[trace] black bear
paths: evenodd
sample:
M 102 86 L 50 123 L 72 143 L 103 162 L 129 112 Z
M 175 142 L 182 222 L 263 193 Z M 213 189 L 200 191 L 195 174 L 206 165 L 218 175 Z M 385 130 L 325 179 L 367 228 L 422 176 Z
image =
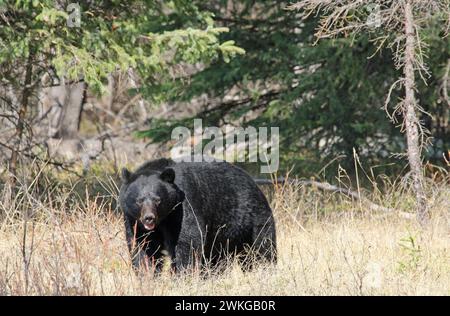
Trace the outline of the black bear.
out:
M 120 204 L 124 213 L 127 243 L 131 254 L 133 266 L 137 268 L 141 266 L 152 267 L 159 271 L 161 267 L 161 262 L 164 255 L 170 255 L 173 269 L 179 270 L 207 265 L 219 266 L 228 255 L 237 255 L 242 264 L 248 263 L 249 253 L 254 254 L 252 262 L 256 259 L 271 262 L 276 262 L 276 242 L 275 225 L 271 209 L 264 195 L 250 176 L 240 168 L 226 162 L 176 162 L 164 158 L 145 163 L 133 173 L 124 168 L 122 172 L 122 185 L 120 189 Z

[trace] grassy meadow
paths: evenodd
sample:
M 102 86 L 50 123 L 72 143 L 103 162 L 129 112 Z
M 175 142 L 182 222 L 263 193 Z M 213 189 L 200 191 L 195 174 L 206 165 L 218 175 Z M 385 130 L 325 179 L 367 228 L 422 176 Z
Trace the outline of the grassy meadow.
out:
M 7 185 L 3 187 L 0 209 L 0 295 L 450 295 L 450 214 L 449 209 L 450 191 L 448 186 L 435 184 L 429 187 L 432 219 L 427 229 L 420 228 L 415 220 L 404 218 L 395 213 L 371 212 L 363 203 L 340 194 L 321 191 L 316 188 L 292 184 L 264 187 L 275 214 L 277 229 L 278 263 L 274 266 L 261 266 L 250 272 L 243 272 L 236 263 L 231 263 L 228 269 L 220 274 L 212 273 L 207 278 L 195 271 L 189 274 L 173 275 L 169 270 L 156 277 L 150 272 L 136 275 L 131 267 L 120 211 L 116 208 L 117 178 L 92 176 L 89 181 L 72 181 L 69 177 L 58 181 L 43 172 L 36 171 L 33 179 L 16 194 L 9 194 Z M 400 182 L 388 184 L 382 193 L 375 189 L 370 194 L 361 189 L 360 193 L 376 203 L 404 212 L 411 212 L 414 199 Z

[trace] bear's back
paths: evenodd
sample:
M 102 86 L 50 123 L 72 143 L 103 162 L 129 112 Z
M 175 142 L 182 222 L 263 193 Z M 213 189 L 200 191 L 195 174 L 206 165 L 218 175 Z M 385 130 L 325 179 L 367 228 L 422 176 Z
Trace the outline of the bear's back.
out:
M 162 158 L 147 162 L 140 166 L 133 174 L 130 183 L 142 175 L 148 176 L 153 174 L 162 172 L 166 168 L 172 168 L 175 172 L 175 184 L 184 192 L 186 199 L 185 207 L 195 210 L 196 216 L 200 216 L 199 220 L 210 226 L 222 225 L 225 222 L 230 222 L 229 218 L 233 217 L 232 224 L 248 221 L 250 217 L 260 214 L 271 214 L 271 210 L 264 195 L 249 174 L 242 169 L 225 161 L 199 162 L 176 162 L 170 159 Z M 188 211 L 188 215 L 193 213 Z
M 271 210 L 265 197 L 251 177 L 245 171 L 238 167 L 226 162 L 201 162 L 195 163 L 185 162 L 181 162 L 172 166 L 176 173 L 175 182 L 185 194 L 184 213 L 187 217 L 194 216 L 193 210 L 195 211 L 196 221 L 200 221 L 204 225 L 214 230 L 225 225 L 228 231 L 243 230 L 244 226 L 251 226 L 256 216 L 266 218 L 272 214 Z

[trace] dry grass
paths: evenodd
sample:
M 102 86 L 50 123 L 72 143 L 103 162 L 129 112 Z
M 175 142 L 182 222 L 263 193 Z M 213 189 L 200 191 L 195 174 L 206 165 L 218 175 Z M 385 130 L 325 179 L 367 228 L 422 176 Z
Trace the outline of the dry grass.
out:
M 261 267 L 251 272 L 243 273 L 237 265 L 233 265 L 223 274 L 204 278 L 195 273 L 188 275 L 172 275 L 167 272 L 156 278 L 150 274 L 137 276 L 132 271 L 125 241 L 121 216 L 102 203 L 93 201 L 62 203 L 75 193 L 69 190 L 58 192 L 54 199 L 33 199 L 31 194 L 18 195 L 14 201 L 0 203 L 0 212 L 6 214 L 0 222 L 0 295 L 450 295 L 450 259 L 449 188 L 445 186 L 435 188 L 432 202 L 433 222 L 427 230 L 420 229 L 414 221 L 362 211 L 364 206 L 344 198 L 301 187 L 286 186 L 277 190 L 271 197 L 277 223 L 279 261 L 275 267 Z M 407 192 L 395 195 L 393 190 L 377 199 L 407 212 L 410 204 Z M 33 211 L 34 220 L 23 217 L 24 210 Z

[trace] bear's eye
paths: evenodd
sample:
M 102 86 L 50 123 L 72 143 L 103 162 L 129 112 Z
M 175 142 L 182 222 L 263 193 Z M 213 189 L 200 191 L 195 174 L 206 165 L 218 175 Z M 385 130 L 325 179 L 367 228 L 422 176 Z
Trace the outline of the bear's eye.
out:
M 137 200 L 136 198 L 136 203 L 138 206 L 142 206 L 143 202 L 144 202 L 144 198 L 138 198 Z
M 159 205 L 161 203 L 161 199 L 158 197 L 154 197 L 153 200 L 156 205 Z

